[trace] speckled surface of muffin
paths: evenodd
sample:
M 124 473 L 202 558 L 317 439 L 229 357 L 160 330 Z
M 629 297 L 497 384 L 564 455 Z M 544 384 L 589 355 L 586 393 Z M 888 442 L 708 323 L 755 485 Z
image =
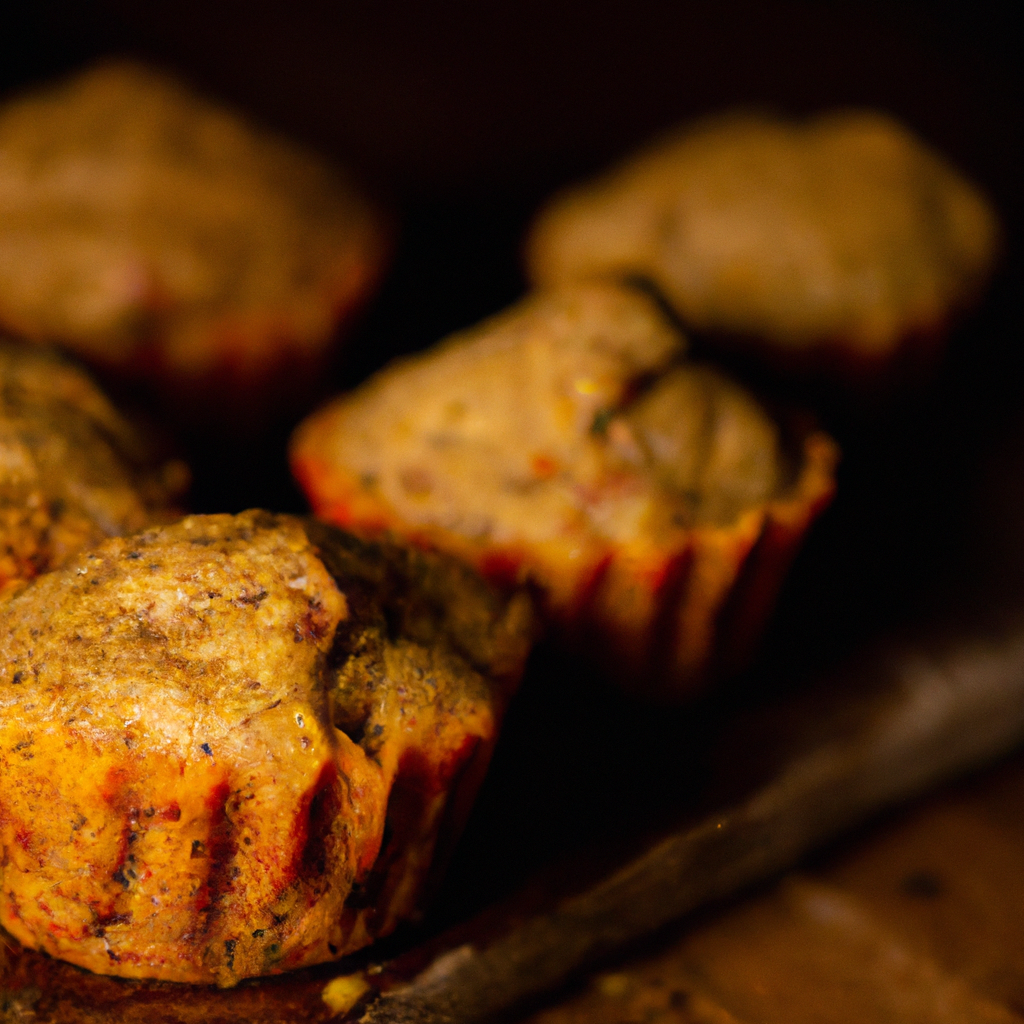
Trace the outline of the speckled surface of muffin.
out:
M 181 461 L 161 463 L 152 458 L 142 437 L 122 418 L 85 372 L 53 353 L 17 345 L 0 338 L 0 593 L 21 581 L 63 565 L 72 555 L 110 536 L 126 533 L 174 516 L 173 504 L 187 484 L 189 472 Z
M 292 466 L 318 516 L 369 533 L 391 531 L 460 555 L 493 578 L 534 584 L 549 618 L 634 685 L 669 694 L 685 692 L 722 662 L 742 661 L 763 620 L 791 553 L 834 489 L 835 444 L 820 432 L 805 432 L 794 445 L 754 398 L 714 369 L 681 361 L 685 342 L 646 295 L 614 285 L 590 284 L 541 293 L 418 356 L 391 365 L 358 389 L 333 401 L 301 424 L 292 440 Z
M 0 605 L 0 924 L 23 944 L 103 974 L 223 985 L 335 959 L 390 931 L 417 909 L 439 843 L 450 842 L 483 775 L 506 702 L 515 686 L 532 639 L 532 612 L 526 595 L 501 596 L 456 560 L 391 545 L 365 544 L 324 525 L 253 511 L 234 516 L 201 516 L 104 543 L 36 581 Z

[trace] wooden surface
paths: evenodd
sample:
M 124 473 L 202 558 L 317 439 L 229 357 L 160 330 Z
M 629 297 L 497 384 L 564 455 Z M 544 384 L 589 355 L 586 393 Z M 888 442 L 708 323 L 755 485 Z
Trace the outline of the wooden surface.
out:
M 676 829 L 584 891 L 562 896 L 531 918 L 511 924 L 495 936 L 471 932 L 461 940 L 450 940 L 431 963 L 409 982 L 391 982 L 362 1018 L 364 1024 L 473 1024 L 493 1018 L 551 990 L 573 975 L 697 909 L 738 893 L 796 863 L 852 827 L 938 783 L 1009 750 L 1024 738 L 1024 617 L 1020 611 L 987 614 L 970 629 L 953 623 L 935 623 L 924 636 L 885 644 L 798 697 L 763 710 L 743 737 L 748 747 L 764 749 L 774 742 L 782 744 L 783 760 L 739 800 L 725 801 L 697 822 Z M 858 918 L 858 913 L 829 891 L 796 886 L 792 912 L 802 918 Z M 793 941 L 815 951 L 823 977 L 845 964 L 847 985 L 859 978 L 852 950 L 827 953 L 829 943 L 798 935 Z M 859 915 L 858 942 L 878 945 L 865 915 Z M 779 963 L 779 973 L 798 978 L 788 963 Z M 929 877 L 919 889 L 942 884 Z
M 1024 755 L 1019 754 L 1004 765 L 928 798 L 870 830 L 813 866 L 791 874 L 751 898 L 682 929 L 633 959 L 609 965 L 559 1000 L 522 1019 L 525 1024 L 801 1024 L 1012 1024 L 1024 1018 Z

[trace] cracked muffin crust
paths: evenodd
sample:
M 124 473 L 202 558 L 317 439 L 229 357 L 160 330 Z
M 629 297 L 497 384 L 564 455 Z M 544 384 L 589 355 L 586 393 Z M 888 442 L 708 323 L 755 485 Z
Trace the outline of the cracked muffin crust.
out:
M 81 550 L 110 536 L 133 532 L 157 520 L 173 518 L 171 503 L 187 482 L 187 471 L 180 461 L 157 466 L 149 457 L 143 442 L 83 371 L 52 353 L 19 346 L 0 339 L 0 594 L 17 582 L 57 568 Z
M 742 659 L 766 614 L 791 553 L 834 489 L 835 445 L 821 433 L 807 432 L 789 446 L 778 426 L 748 393 L 711 368 L 679 362 L 684 341 L 646 295 L 613 285 L 590 284 L 539 294 L 426 353 L 391 365 L 360 388 L 331 402 L 300 425 L 291 442 L 292 468 L 319 517 L 371 534 L 390 530 L 423 544 L 458 553 L 492 578 L 533 584 L 550 619 L 634 685 L 667 694 L 685 692 L 723 661 Z
M 352 185 L 317 157 L 250 124 L 162 73 L 130 62 L 112 62 L 12 100 L 0 109 L 0 323 L 27 337 L 60 343 L 96 366 L 178 387 L 209 388 L 222 404 L 226 389 L 248 391 L 317 364 L 337 327 L 364 301 L 380 274 L 385 247 L 381 223 Z
M 755 344 L 792 365 L 816 359 L 869 367 L 885 363 L 906 343 L 934 345 L 956 314 L 976 300 L 993 268 L 1000 235 L 995 214 L 983 196 L 941 157 L 894 120 L 878 112 L 833 112 L 801 123 L 737 112 L 707 119 L 657 143 L 596 180 L 570 189 L 554 199 L 536 220 L 526 247 L 530 275 L 541 285 L 601 275 L 642 276 L 653 282 L 691 328 Z
M 388 932 L 417 908 L 436 847 L 453 836 L 485 768 L 505 703 L 519 676 L 531 640 L 531 606 L 525 595 L 502 597 L 467 568 L 446 557 L 358 541 L 324 525 L 253 511 L 237 515 L 199 516 L 103 544 L 27 587 L 0 608 L 0 924 L 22 943 L 102 974 L 224 984 L 337 958 Z

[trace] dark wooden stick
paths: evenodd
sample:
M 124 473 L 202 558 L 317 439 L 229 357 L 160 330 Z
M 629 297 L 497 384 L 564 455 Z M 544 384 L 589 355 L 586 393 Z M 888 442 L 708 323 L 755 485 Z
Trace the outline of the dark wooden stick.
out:
M 818 742 L 793 756 L 773 780 L 732 809 L 671 835 L 585 893 L 571 898 L 480 948 L 465 944 L 443 954 L 409 984 L 381 994 L 362 1017 L 363 1024 L 464 1024 L 481 1021 L 564 982 L 574 972 L 695 909 L 781 871 L 843 831 L 936 783 L 1005 753 L 1024 738 L 1024 611 L 974 633 L 947 640 L 944 632 L 929 641 L 880 652 L 835 685 L 854 688 L 841 699 L 839 716 L 822 722 Z M 870 692 L 860 700 L 858 685 Z

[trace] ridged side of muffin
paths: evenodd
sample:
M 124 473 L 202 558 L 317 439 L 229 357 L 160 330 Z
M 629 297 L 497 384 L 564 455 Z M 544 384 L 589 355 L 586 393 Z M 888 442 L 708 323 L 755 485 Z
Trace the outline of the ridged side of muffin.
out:
M 365 533 L 391 532 L 462 556 L 491 578 L 533 585 L 549 618 L 588 651 L 605 650 L 631 684 L 669 693 L 686 690 L 705 678 L 724 653 L 718 628 L 723 615 L 735 621 L 747 651 L 790 554 L 833 493 L 836 450 L 830 439 L 812 430 L 792 443 L 755 399 L 715 370 L 681 361 L 685 342 L 648 296 L 619 286 L 590 284 L 542 293 L 421 355 L 397 363 L 306 419 L 292 438 L 292 467 L 318 516 Z
M 388 932 L 416 911 L 438 847 L 450 841 L 468 811 L 532 640 L 531 607 L 526 595 L 502 596 L 455 560 L 386 544 L 366 544 L 320 524 L 254 511 L 234 516 L 200 516 L 105 543 L 30 585 L 0 606 L 0 924 L 20 942 L 99 973 L 220 985 L 335 959 Z

